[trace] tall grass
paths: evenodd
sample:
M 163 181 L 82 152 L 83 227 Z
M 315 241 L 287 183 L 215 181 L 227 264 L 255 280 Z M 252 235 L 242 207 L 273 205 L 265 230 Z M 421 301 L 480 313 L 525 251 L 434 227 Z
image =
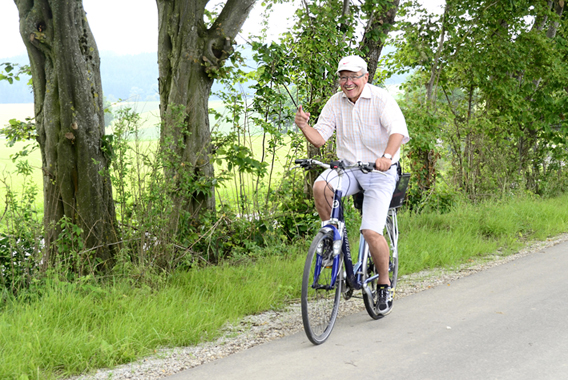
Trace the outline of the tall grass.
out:
M 297 297 L 301 279 L 297 274 L 304 258 L 296 252 L 289 255 L 262 259 L 254 264 L 224 265 L 177 273 L 151 286 L 123 280 L 102 285 L 89 280 L 72 283 L 50 280 L 27 302 L 10 300 L 0 316 L 0 379 L 19 379 L 22 374 L 31 379 L 52 379 L 104 367 L 111 367 L 153 353 L 155 349 L 165 346 L 186 346 L 217 337 L 222 326 L 243 316 L 282 307 L 287 300 Z
M 112 280 L 103 282 L 87 278 L 71 283 L 49 278 L 16 300 L 9 295 L 0 314 L 0 379 L 53 379 L 128 362 L 154 352 L 161 347 L 187 346 L 217 337 L 223 325 L 247 315 L 281 307 L 299 296 L 303 263 L 309 241 L 299 240 L 287 246 L 270 247 L 271 252 L 255 260 L 246 257 L 244 263 L 226 262 L 216 267 L 208 266 L 156 277 L 151 281 L 139 280 L 133 274 L 129 277 L 117 276 Z M 531 239 L 542 239 L 568 231 L 568 194 L 554 199 L 513 198 L 492 204 L 461 204 L 446 214 L 434 213 L 413 214 L 404 211 L 399 214 L 401 274 L 407 274 L 428 268 L 456 266 L 474 257 L 511 253 Z M 351 215 L 350 238 L 357 234 L 357 218 Z
M 458 265 L 473 257 L 481 256 L 500 250 L 506 253 L 516 250 L 530 239 L 541 240 L 554 235 L 568 231 L 568 210 L 565 206 L 568 199 L 568 194 L 556 198 L 538 199 L 526 196 L 515 197 L 507 200 L 487 202 L 476 205 L 465 203 L 453 207 L 452 212 L 444 213 L 403 214 L 399 219 L 401 234 L 400 242 L 401 260 L 400 270 L 402 274 L 415 272 L 427 268 Z

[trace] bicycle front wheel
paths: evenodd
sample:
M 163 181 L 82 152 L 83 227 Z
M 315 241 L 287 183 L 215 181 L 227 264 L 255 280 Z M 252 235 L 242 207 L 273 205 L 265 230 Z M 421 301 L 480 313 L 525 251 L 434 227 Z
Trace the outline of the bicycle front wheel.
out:
M 341 282 L 339 276 L 332 286 L 332 266 L 329 259 L 333 257 L 333 232 L 320 232 L 316 236 L 309 249 L 304 269 L 302 285 L 301 304 L 303 325 L 307 336 L 312 343 L 318 345 L 326 341 L 331 332 L 337 317 L 341 292 Z

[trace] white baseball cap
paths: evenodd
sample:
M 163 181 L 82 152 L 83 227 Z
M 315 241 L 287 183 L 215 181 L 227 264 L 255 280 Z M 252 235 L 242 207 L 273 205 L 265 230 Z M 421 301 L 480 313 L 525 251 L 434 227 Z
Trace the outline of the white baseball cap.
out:
M 350 56 L 342 58 L 338 66 L 337 75 L 341 71 L 346 71 L 357 72 L 362 71 L 363 73 L 367 73 L 367 64 L 361 57 L 353 55 L 354 56 Z

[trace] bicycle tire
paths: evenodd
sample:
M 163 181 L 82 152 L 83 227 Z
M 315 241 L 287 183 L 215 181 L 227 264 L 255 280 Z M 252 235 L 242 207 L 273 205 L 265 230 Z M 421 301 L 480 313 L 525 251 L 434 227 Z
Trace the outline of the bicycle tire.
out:
M 390 250 L 389 265 L 389 277 L 393 293 L 387 312 L 379 312 L 377 305 L 378 300 L 377 283 L 377 279 L 367 283 L 372 295 L 372 299 L 371 300 L 364 290 L 363 292 L 363 297 L 366 310 L 371 317 L 376 320 L 380 319 L 387 315 L 392 311 L 394 302 L 394 291 L 397 282 L 398 268 L 398 254 L 396 246 L 394 243 L 395 248 Z M 370 254 L 369 252 L 365 265 L 367 269 L 364 278 L 364 280 L 373 276 L 377 273 Z M 393 223 L 392 218 L 387 219 L 387 223 Z M 391 234 L 389 233 L 389 239 L 391 238 Z M 388 228 L 392 226 L 387 226 Z
M 320 231 L 314 239 L 309 249 L 304 268 L 302 283 L 301 303 L 303 326 L 308 339 L 315 345 L 321 344 L 327 340 L 334 326 L 337 317 L 341 292 L 341 278 L 338 277 L 333 287 L 331 287 L 331 280 L 332 270 L 331 266 L 326 266 L 320 265 L 321 271 L 316 282 L 314 282 L 314 275 L 318 261 L 318 251 L 321 251 L 320 255 L 332 257 L 333 251 L 333 236 L 332 232 L 324 232 Z M 341 273 L 341 267 L 338 272 Z

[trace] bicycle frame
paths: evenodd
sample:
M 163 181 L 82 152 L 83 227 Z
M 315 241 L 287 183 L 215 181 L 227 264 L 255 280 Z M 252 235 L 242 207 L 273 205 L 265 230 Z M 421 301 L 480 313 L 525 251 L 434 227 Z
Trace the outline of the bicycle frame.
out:
M 342 203 L 342 190 L 335 190 L 334 193 L 330 220 L 322 222 L 322 227 L 320 231 L 325 232 L 333 231 L 334 241 L 334 254 L 332 270 L 332 277 L 329 289 L 334 288 L 341 269 L 340 254 L 342 248 L 344 255 L 345 275 L 345 279 L 349 285 L 353 290 L 358 290 L 363 289 L 371 299 L 372 297 L 371 291 L 366 284 L 378 278 L 378 274 L 367 279 L 363 279 L 366 270 L 363 266 L 367 261 L 369 253 L 369 247 L 361 233 L 360 237 L 359 252 L 357 264 L 353 265 L 352 257 L 346 229 Z M 315 269 L 313 286 L 315 289 L 320 272 L 322 258 L 318 253 L 317 264 Z M 338 169 L 338 184 L 337 188 L 341 188 L 344 173 L 344 169 Z M 394 211 L 394 216 L 396 219 L 396 211 Z M 389 210 L 389 218 L 391 214 L 391 210 Z

